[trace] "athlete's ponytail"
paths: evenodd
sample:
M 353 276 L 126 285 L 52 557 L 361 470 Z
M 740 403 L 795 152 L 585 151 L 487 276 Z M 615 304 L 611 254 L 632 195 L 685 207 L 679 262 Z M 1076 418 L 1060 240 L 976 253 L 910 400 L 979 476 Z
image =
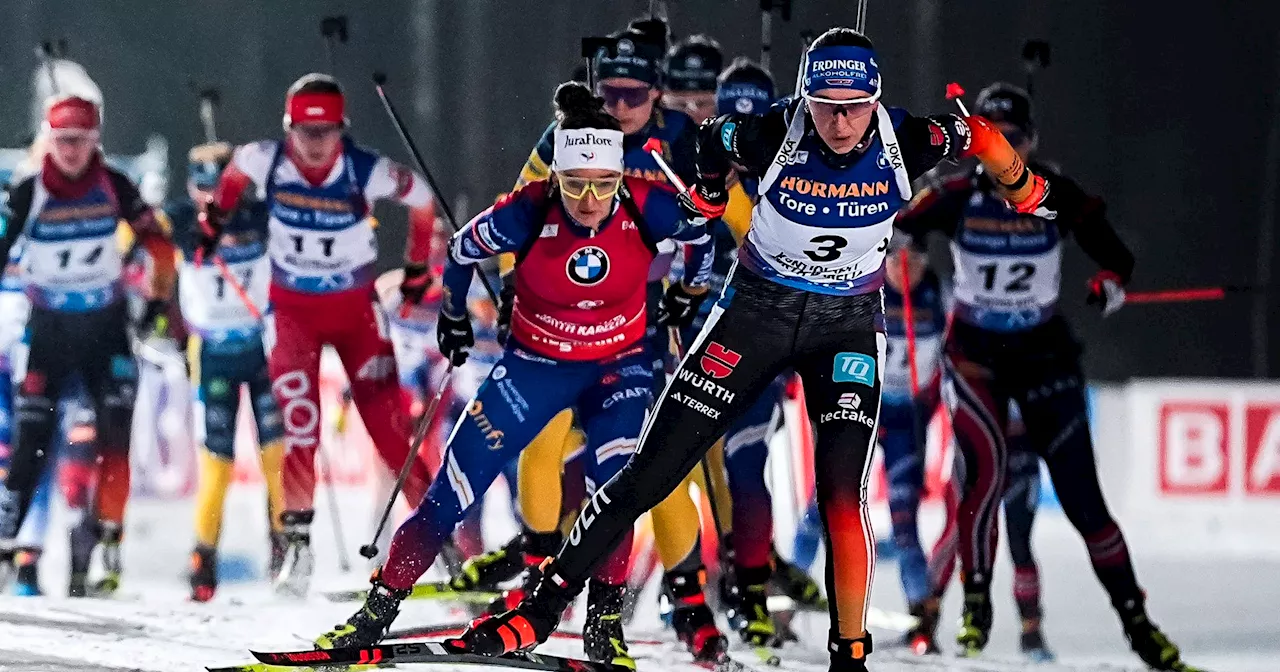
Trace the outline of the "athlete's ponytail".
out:
M 565 82 L 558 86 L 554 95 L 554 104 L 559 127 L 563 129 L 582 129 L 586 128 L 614 130 L 621 131 L 621 126 L 617 120 L 606 112 L 603 105 L 603 99 L 594 95 L 587 86 L 579 82 Z

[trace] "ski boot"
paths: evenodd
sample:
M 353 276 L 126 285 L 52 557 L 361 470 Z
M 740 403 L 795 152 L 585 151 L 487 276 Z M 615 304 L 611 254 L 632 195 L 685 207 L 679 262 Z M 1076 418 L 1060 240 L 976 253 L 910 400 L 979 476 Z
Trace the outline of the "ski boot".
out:
M 692 572 L 667 572 L 663 577 L 664 592 L 668 595 L 672 605 L 672 624 L 680 641 L 685 645 L 697 662 L 718 661 L 724 657 L 728 649 L 728 640 L 717 628 L 713 613 L 707 604 L 703 589 L 705 570 L 701 568 Z
M 310 545 L 310 526 L 314 517 L 314 509 L 301 511 L 286 511 L 281 516 L 284 527 L 284 534 L 288 544 L 283 565 L 274 583 L 275 594 L 285 597 L 300 599 L 306 596 L 311 581 L 314 565 L 314 555 Z
M 935 641 L 935 635 L 938 623 L 940 606 L 938 598 L 928 598 L 921 602 L 909 606 L 909 614 L 917 619 L 917 625 L 906 632 L 904 637 L 905 645 L 916 655 L 924 655 L 939 654 L 940 650 Z
M 457 573 L 450 578 L 449 586 L 456 591 L 482 590 L 480 591 L 496 590 L 499 584 L 516 578 L 525 567 L 522 554 L 524 534 L 519 534 L 514 537 L 501 548 L 466 559 Z
M 1019 646 L 1022 653 L 1032 662 L 1041 663 L 1053 662 L 1056 658 L 1051 649 L 1050 650 L 1037 623 L 1034 629 L 1027 629 L 1027 624 L 1024 623 L 1024 629 L 1020 635 Z
M 93 597 L 110 597 L 118 590 L 122 571 L 122 551 L 121 546 L 123 530 L 121 524 L 116 522 L 104 522 L 99 525 L 100 532 L 99 541 L 102 548 L 103 577 L 94 584 L 93 591 Z
M 768 565 L 762 567 L 750 568 L 737 567 L 736 572 L 738 586 L 737 605 L 729 614 L 730 623 L 734 625 L 745 642 L 757 647 L 767 646 L 774 642 L 776 635 L 776 630 L 767 605 L 767 590 L 770 579 L 771 569 Z
M 1123 625 L 1124 633 L 1129 642 L 1131 648 L 1146 665 L 1155 670 L 1190 671 L 1194 669 L 1182 662 L 1179 650 L 1155 624 L 1151 622 L 1146 612 L 1144 599 L 1140 597 L 1135 599 L 1130 599 L 1114 605 Z
M 589 582 L 586 619 L 583 633 L 584 651 L 589 660 L 610 664 L 635 670 L 637 665 L 628 651 L 622 624 L 622 607 L 626 590 L 626 585 L 608 585 L 594 579 Z
M 990 598 L 989 586 L 985 584 L 966 582 L 965 589 L 964 603 L 959 630 L 956 636 L 956 641 L 960 645 L 962 655 L 973 657 L 979 655 L 988 643 L 989 635 L 992 626 L 993 614 Z
M 43 595 L 38 583 L 38 563 L 41 551 L 34 549 L 19 550 L 15 555 L 16 571 L 16 581 L 14 587 L 14 595 L 28 597 L 37 597 Z
M 846 639 L 834 637 L 830 639 L 828 648 L 830 656 L 829 672 L 867 672 L 866 655 L 872 652 L 873 646 L 871 634 L 869 632 L 858 638 L 854 639 Z
M 15 559 L 15 552 L 11 550 L 0 550 L 0 592 L 6 592 L 10 582 L 14 579 L 16 574 Z M 0 485 L 0 490 L 4 487 Z
M 376 570 L 370 578 L 372 586 L 363 606 L 343 624 L 336 625 L 335 629 L 323 634 L 314 641 L 318 649 L 326 649 L 357 646 L 370 646 L 381 640 L 398 615 L 400 603 L 411 594 L 412 589 L 397 590 L 385 585 L 381 580 L 381 570 Z
M 582 583 L 570 583 L 555 572 L 554 562 L 550 561 L 542 567 L 541 577 L 526 598 L 510 610 L 498 615 L 477 619 L 458 637 L 445 640 L 445 645 L 452 650 L 489 656 L 498 656 L 520 650 L 531 649 L 547 639 L 557 627 L 564 612 L 582 589 Z
M 80 521 L 72 527 L 69 533 L 70 569 L 70 577 L 68 587 L 68 596 L 74 598 L 85 597 L 89 595 L 88 582 L 88 576 L 93 552 L 98 543 L 100 532 L 98 523 L 91 515 L 82 514 Z
M 495 615 L 514 608 L 529 594 L 542 578 L 542 565 L 559 551 L 563 541 L 562 535 L 557 531 L 542 533 L 527 531 L 521 535 L 520 547 L 521 568 L 526 571 L 521 586 L 502 591 L 501 595 L 491 603 L 484 613 L 488 615 Z
M 191 600 L 195 602 L 208 602 L 213 598 L 217 587 L 217 553 L 216 548 L 208 546 L 197 544 L 191 554 L 191 563 L 189 579 L 191 590 Z
M 268 579 L 273 583 L 276 581 L 284 565 L 285 560 L 289 544 L 286 535 L 282 533 L 271 532 L 269 536 L 269 557 L 267 571 Z
M 809 573 L 790 563 L 779 556 L 775 550 L 771 553 L 774 566 L 771 583 L 779 591 L 793 600 L 797 606 L 813 610 L 825 610 L 827 606 L 826 601 L 822 596 L 819 586 Z

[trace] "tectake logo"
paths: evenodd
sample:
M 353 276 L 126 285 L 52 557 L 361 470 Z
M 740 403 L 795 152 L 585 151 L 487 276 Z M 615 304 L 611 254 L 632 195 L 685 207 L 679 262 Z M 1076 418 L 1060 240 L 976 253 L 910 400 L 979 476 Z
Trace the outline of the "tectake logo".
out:
M 842 393 L 837 402 L 837 405 L 841 408 L 849 410 L 857 410 L 861 404 L 861 397 L 855 393 Z
M 722 379 L 730 375 L 741 359 L 741 354 L 729 349 L 715 341 L 711 341 L 706 348 L 700 362 L 702 370 L 710 377 L 716 379 Z

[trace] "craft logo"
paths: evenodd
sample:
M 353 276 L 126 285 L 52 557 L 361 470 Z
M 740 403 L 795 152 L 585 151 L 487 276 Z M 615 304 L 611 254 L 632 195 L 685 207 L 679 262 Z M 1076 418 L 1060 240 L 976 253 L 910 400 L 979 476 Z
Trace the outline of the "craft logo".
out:
M 609 270 L 609 258 L 603 249 L 593 246 L 588 246 L 578 250 L 571 255 L 566 266 L 566 271 L 569 279 L 577 285 L 588 286 L 597 284 L 607 277 Z
M 497 365 L 492 369 L 491 374 L 491 378 L 496 381 L 501 380 L 506 377 L 507 369 L 502 365 Z
M 710 377 L 716 379 L 722 379 L 730 375 L 741 359 L 741 355 L 712 340 L 708 345 L 700 361 L 701 369 Z

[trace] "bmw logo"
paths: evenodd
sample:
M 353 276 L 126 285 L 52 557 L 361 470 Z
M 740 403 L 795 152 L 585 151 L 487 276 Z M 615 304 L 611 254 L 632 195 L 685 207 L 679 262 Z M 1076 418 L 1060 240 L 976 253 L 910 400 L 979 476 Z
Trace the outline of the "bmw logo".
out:
M 597 284 L 607 277 L 609 270 L 609 258 L 602 248 L 589 246 L 578 250 L 571 255 L 567 263 L 566 270 L 569 279 L 576 284 L 586 286 Z

